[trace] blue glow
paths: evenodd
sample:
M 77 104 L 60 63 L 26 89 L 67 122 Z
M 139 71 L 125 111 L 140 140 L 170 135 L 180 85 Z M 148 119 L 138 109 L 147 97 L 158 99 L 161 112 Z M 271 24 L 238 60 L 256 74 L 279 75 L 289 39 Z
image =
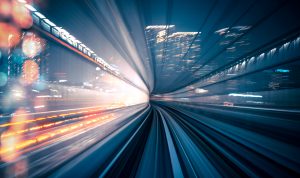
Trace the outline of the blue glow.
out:
M 286 69 L 276 69 L 276 72 L 283 73 L 287 73 L 291 71 L 287 69 Z

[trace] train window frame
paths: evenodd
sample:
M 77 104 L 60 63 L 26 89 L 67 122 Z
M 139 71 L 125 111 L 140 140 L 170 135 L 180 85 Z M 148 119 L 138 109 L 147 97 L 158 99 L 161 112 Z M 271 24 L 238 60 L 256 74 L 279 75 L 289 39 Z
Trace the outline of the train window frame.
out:
M 64 29 L 60 29 L 60 38 L 66 42 L 69 42 L 67 41 L 68 39 L 69 33 L 65 30 Z
M 42 14 L 41 13 L 36 11 L 37 12 L 33 12 L 33 14 L 34 14 L 41 19 L 46 19 L 46 17 Z
M 91 55 L 92 58 L 95 59 L 97 55 L 93 52 Z
M 46 19 L 46 17 L 40 13 L 38 12 L 33 12 L 32 15 L 33 22 L 38 25 L 40 25 L 41 20 Z
M 74 47 L 77 48 L 77 42 L 75 41 L 77 41 L 75 37 L 71 35 L 69 35 L 68 38 L 68 43 Z
M 82 52 L 83 52 L 84 45 L 81 43 L 79 44 L 78 45 L 78 50 Z
M 59 27 L 52 27 L 51 33 L 55 36 L 59 38 L 60 36 L 60 34 Z
M 51 33 L 51 28 L 55 27 L 56 25 L 53 23 L 48 19 L 42 19 L 41 22 L 41 27 L 48 32 Z
M 87 55 L 90 57 L 91 57 L 91 53 L 88 49 L 87 51 Z
M 84 47 L 82 52 L 85 54 L 87 54 L 87 49 Z

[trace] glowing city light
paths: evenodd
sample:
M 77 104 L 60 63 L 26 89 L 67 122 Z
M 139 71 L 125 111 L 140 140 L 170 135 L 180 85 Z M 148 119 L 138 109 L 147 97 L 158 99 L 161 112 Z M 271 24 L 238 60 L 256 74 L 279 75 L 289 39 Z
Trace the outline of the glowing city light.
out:
M 35 61 L 31 60 L 26 60 L 23 65 L 23 72 L 22 81 L 23 83 L 29 85 L 27 84 L 31 84 L 35 82 L 39 77 L 39 67 L 37 63 Z
M 29 57 L 32 58 L 40 54 L 40 53 L 43 49 L 45 44 L 44 40 L 38 37 L 31 33 L 28 33 L 24 38 L 22 45 L 22 49 L 24 54 Z

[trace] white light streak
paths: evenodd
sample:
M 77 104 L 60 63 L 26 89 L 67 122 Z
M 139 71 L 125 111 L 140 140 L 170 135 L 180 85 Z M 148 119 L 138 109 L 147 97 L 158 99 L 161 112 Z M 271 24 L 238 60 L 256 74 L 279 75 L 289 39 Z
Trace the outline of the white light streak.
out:
M 52 96 L 49 95 L 39 95 L 35 97 L 39 98 L 47 98 Z
M 201 94 L 206 93 L 209 91 L 204 89 L 198 88 L 196 88 L 195 91 L 195 93 Z
M 262 95 L 258 95 L 246 94 L 231 93 L 227 96 L 229 96 L 243 97 L 261 98 L 264 97 Z
M 151 25 L 153 26 L 148 26 L 147 25 L 146 30 L 151 29 L 161 29 L 172 28 L 176 25 L 167 25 L 169 26 L 165 25 Z
M 44 108 L 46 106 L 44 105 L 39 105 L 34 107 L 35 109 Z

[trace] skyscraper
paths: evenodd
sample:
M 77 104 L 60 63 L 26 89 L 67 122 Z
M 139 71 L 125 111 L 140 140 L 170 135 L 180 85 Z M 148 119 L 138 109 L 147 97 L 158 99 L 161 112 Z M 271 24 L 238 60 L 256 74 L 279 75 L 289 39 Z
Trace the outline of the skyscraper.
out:
M 157 74 L 160 75 L 161 79 L 168 83 L 173 82 L 173 81 L 168 80 L 169 77 L 173 77 L 183 73 L 187 74 L 193 72 L 194 69 L 193 66 L 200 55 L 200 33 L 196 32 L 175 32 L 175 25 L 164 26 L 166 25 L 155 25 L 153 26 L 147 26 L 145 29 L 145 33 L 148 46 L 151 55 L 153 59 L 153 64 Z

